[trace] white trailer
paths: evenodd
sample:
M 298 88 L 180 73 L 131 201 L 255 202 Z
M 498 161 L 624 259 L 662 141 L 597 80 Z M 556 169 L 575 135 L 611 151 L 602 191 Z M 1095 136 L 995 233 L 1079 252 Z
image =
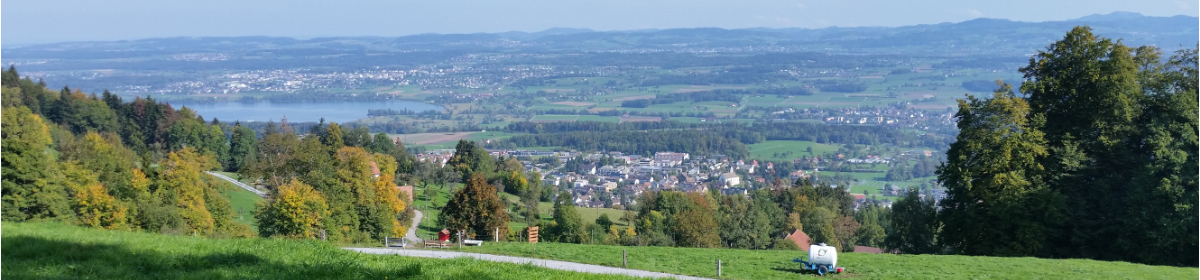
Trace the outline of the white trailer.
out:
M 819 244 L 811 245 L 808 252 L 807 261 L 797 258 L 793 260 L 794 262 L 801 263 L 803 269 L 816 271 L 818 275 L 824 275 L 829 272 L 840 273 L 844 271 L 844 267 L 837 267 L 837 251 L 835 247 L 821 243 Z

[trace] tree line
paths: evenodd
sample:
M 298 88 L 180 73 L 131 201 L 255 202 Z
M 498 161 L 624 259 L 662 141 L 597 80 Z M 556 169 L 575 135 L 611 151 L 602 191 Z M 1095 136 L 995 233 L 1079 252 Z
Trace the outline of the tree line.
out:
M 487 145 L 502 147 L 508 146 L 523 147 L 566 147 L 579 150 L 594 151 L 619 151 L 635 154 L 650 154 L 670 151 L 700 154 L 721 154 L 736 158 L 744 158 L 749 156 L 749 149 L 738 140 L 703 131 L 691 130 L 662 130 L 658 131 L 620 131 L 600 132 L 580 131 L 574 132 L 516 135 L 508 139 L 495 141 Z
M 932 133 L 920 135 L 888 127 L 874 126 L 838 126 L 809 123 L 756 122 L 749 125 L 736 122 L 712 123 L 685 123 L 674 121 L 662 121 L 660 122 L 637 122 L 613 123 L 591 122 L 551 122 L 547 123 L 517 122 L 511 123 L 503 129 L 509 132 L 530 133 L 539 134 L 548 133 L 633 131 L 666 130 L 678 129 L 683 130 L 696 130 L 714 134 L 737 140 L 745 144 L 752 144 L 770 140 L 792 140 L 811 141 L 819 143 L 839 143 L 865 145 L 888 144 L 905 147 L 947 147 L 952 140 L 951 136 Z
M 660 94 L 651 99 L 640 99 L 623 101 L 620 107 L 635 108 L 645 108 L 657 104 L 667 104 L 679 102 L 691 102 L 722 101 L 732 103 L 739 103 L 743 97 L 739 96 L 749 93 L 744 90 L 712 90 L 710 91 L 705 91 L 688 93 Z

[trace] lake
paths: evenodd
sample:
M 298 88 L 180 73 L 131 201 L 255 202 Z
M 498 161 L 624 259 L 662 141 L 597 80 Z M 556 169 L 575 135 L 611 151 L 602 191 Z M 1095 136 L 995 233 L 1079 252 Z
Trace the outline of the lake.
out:
M 271 103 L 267 102 L 251 103 L 230 102 L 214 104 L 183 104 L 208 120 L 215 117 L 222 122 L 249 121 L 272 121 L 279 122 L 285 115 L 289 122 L 315 122 L 323 118 L 328 122 L 335 122 L 342 123 L 364 118 L 367 118 L 368 109 L 388 109 L 401 110 L 406 109 L 418 112 L 431 110 L 444 111 L 444 108 L 440 105 L 410 101 L 381 101 L 377 102 L 343 102 L 321 103 Z

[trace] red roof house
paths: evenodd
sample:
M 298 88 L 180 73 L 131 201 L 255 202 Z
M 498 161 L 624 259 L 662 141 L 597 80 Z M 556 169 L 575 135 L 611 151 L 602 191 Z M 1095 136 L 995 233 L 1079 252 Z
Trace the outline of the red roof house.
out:
M 786 239 L 793 241 L 801 250 L 806 251 L 808 250 L 811 244 L 811 240 L 809 236 L 802 231 L 798 229 L 793 232 L 794 233 L 787 235 Z
M 374 178 L 378 178 L 379 177 L 381 172 L 376 163 L 372 161 L 373 162 L 369 162 L 369 164 L 371 168 L 372 176 L 373 174 Z

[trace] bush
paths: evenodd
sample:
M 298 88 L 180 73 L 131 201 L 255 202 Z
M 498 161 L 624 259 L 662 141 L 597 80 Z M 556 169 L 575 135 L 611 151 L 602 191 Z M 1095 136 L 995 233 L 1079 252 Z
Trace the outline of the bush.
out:
M 791 240 L 784 238 L 774 239 L 772 249 L 779 250 L 803 250 Z

